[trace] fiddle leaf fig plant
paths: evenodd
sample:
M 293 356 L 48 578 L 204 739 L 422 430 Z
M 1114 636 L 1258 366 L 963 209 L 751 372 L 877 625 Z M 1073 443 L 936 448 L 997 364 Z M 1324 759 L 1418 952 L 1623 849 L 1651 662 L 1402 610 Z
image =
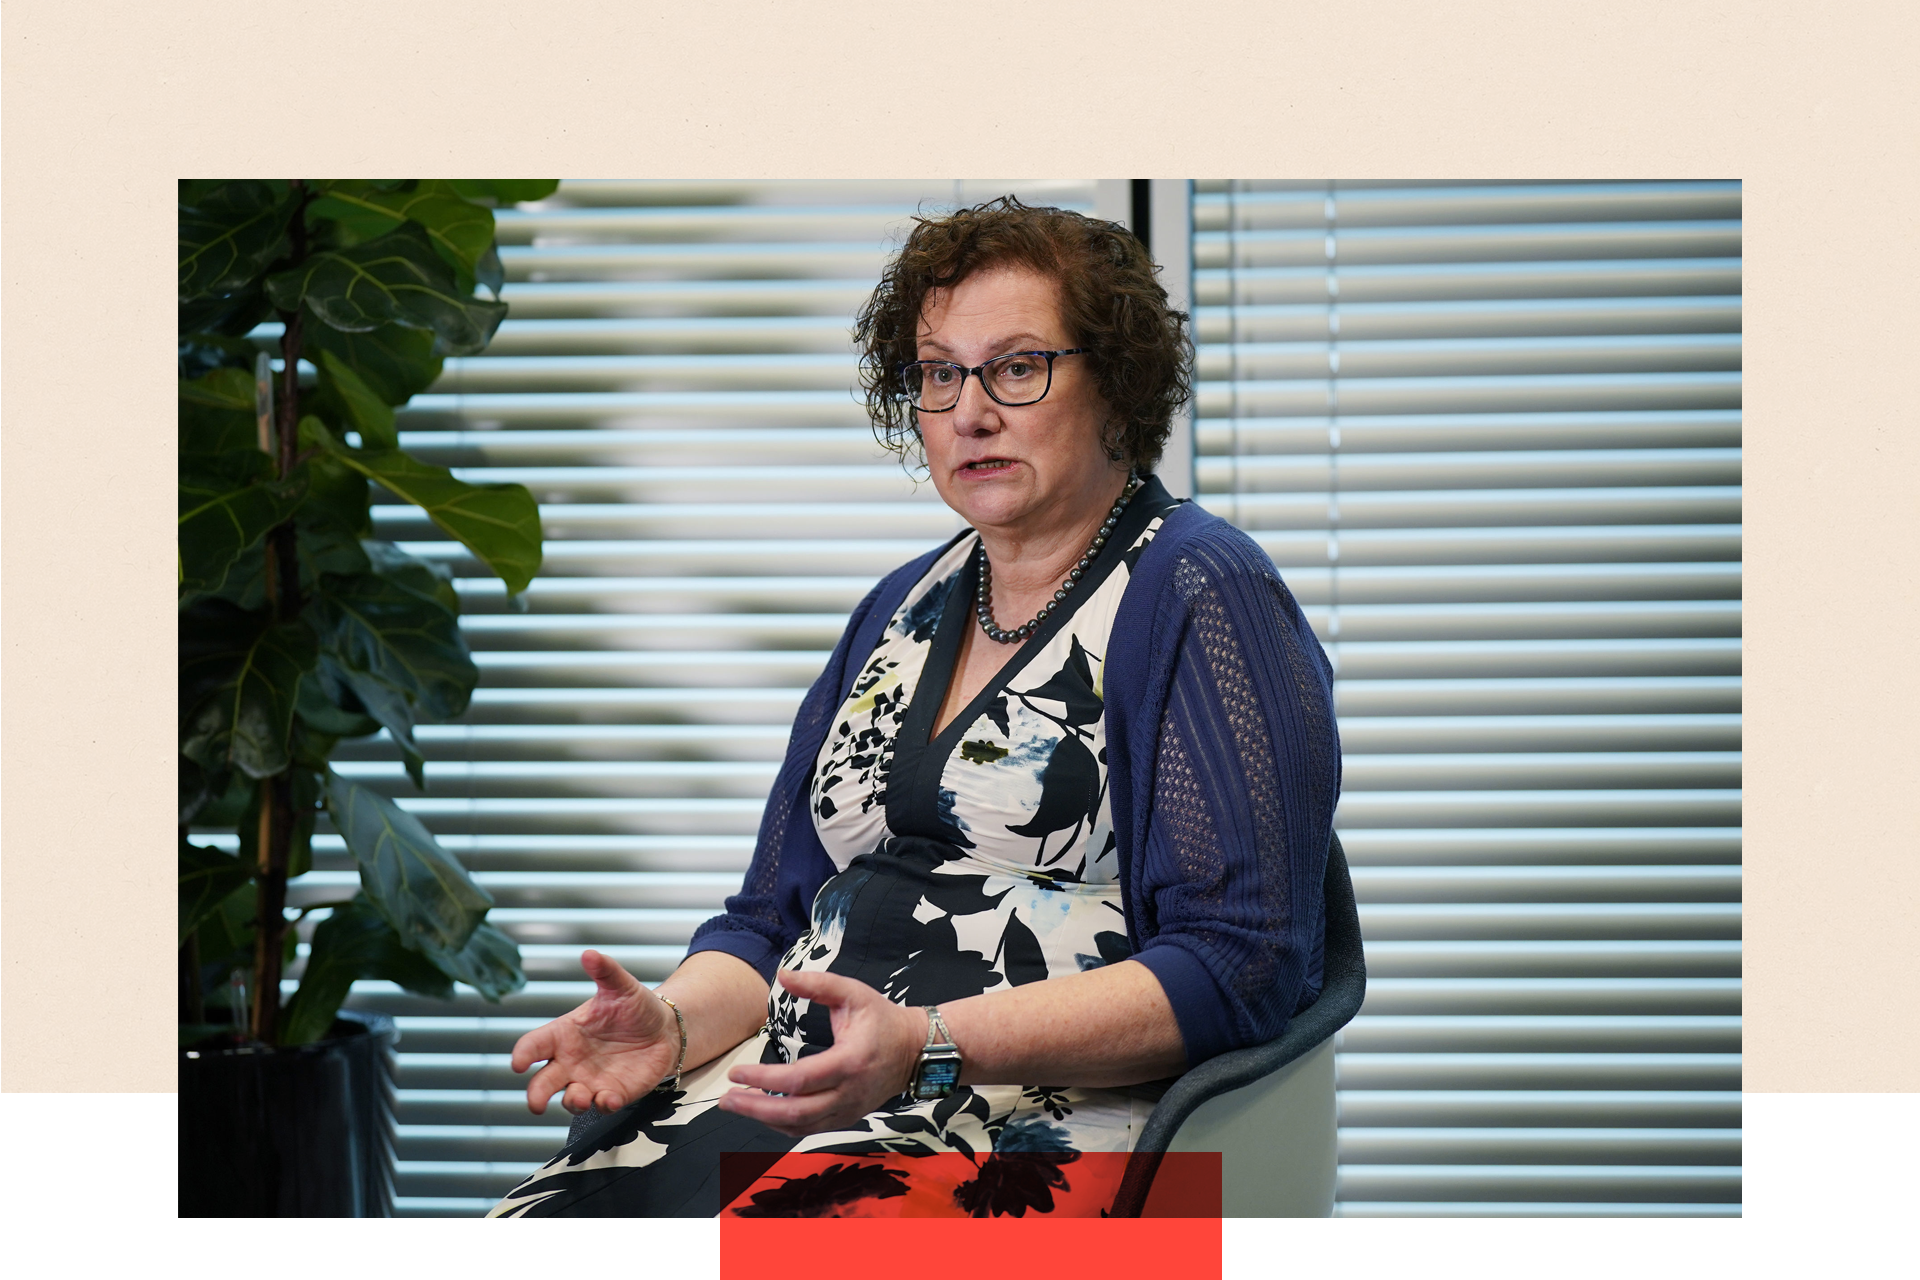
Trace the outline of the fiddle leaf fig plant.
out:
M 463 714 L 479 677 L 458 626 L 459 603 L 447 571 L 374 536 L 369 504 L 375 487 L 418 508 L 519 595 L 543 561 L 538 505 L 522 485 L 468 483 L 403 451 L 394 411 L 438 378 L 444 358 L 483 351 L 506 313 L 493 209 L 553 193 L 555 180 L 191 180 L 179 183 L 179 381 L 180 940 L 183 1040 L 225 1031 L 270 1045 L 300 1045 L 326 1036 L 354 981 L 372 977 L 442 999 L 461 981 L 495 1002 L 525 984 L 514 941 L 485 920 L 493 899 L 411 814 L 389 796 L 336 773 L 328 761 L 338 742 L 385 732 L 418 788 L 426 767 L 414 726 Z M 281 975 L 296 953 L 296 924 L 287 911 L 288 882 L 312 869 L 312 832 L 324 812 L 359 870 L 360 888 L 316 925 L 299 988 L 282 1003 Z M 235 830 L 238 855 L 193 841 L 192 830 Z

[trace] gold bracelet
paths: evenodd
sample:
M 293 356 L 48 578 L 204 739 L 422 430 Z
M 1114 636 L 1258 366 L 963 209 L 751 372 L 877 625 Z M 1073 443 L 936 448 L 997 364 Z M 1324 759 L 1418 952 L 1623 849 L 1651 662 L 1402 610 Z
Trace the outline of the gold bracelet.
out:
M 678 1027 L 680 1038 L 679 1052 L 671 1078 L 664 1080 L 654 1088 L 653 1092 L 671 1092 L 677 1090 L 683 1069 L 688 1040 L 685 1020 L 676 1003 L 669 998 L 655 992 L 659 999 L 673 1010 Z

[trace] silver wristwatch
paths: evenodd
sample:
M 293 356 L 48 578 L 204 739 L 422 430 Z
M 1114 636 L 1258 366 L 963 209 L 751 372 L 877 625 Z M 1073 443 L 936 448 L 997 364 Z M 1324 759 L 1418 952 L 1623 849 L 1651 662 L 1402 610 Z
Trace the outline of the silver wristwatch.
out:
M 924 1006 L 929 1021 L 927 1043 L 919 1052 L 907 1092 L 909 1097 L 917 1101 L 945 1098 L 957 1088 L 962 1064 L 962 1055 L 952 1039 L 936 1006 Z

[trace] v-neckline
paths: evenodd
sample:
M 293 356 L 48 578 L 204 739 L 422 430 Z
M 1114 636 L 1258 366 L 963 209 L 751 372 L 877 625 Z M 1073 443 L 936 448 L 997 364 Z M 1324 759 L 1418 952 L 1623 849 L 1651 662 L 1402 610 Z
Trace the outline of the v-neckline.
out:
M 940 820 L 938 778 L 967 728 L 978 720 L 992 700 L 1061 632 L 1082 605 L 1099 590 L 1155 517 L 1176 504 L 1157 479 L 1150 477 L 1140 488 L 1107 541 L 1061 609 L 1055 611 L 936 735 L 931 729 L 956 674 L 961 642 L 974 622 L 973 609 L 978 580 L 978 535 L 945 600 L 932 642 L 897 734 L 887 785 L 887 825 L 894 835 L 924 835 L 971 847 L 964 834 Z

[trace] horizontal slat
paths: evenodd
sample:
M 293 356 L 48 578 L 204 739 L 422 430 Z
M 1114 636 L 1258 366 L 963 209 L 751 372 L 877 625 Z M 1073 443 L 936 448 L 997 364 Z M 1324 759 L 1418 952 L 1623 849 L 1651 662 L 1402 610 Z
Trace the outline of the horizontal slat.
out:
M 1449 183 L 1372 185 L 1344 181 L 1273 188 L 1263 183 L 1197 184 L 1192 203 L 1194 228 L 1205 231 L 1270 228 L 1316 228 L 1331 222 L 1342 227 L 1453 223 L 1502 225 L 1537 221 L 1737 218 L 1740 213 L 1740 183 L 1728 181 L 1612 183 L 1595 182 L 1487 184 Z
M 1741 833 L 1737 828 L 1673 827 L 1462 829 L 1348 829 L 1340 834 L 1352 868 L 1577 865 L 1664 866 L 1678 864 L 1738 864 Z
M 1252 537 L 1283 572 L 1295 564 L 1318 565 L 1336 560 L 1354 566 L 1487 563 L 1509 565 L 1537 562 L 1628 562 L 1737 560 L 1740 555 L 1740 527 L 1732 525 L 1665 525 L 1419 529 L 1338 529 L 1334 531 L 1252 531 Z
M 1732 713 L 1682 714 L 1417 716 L 1341 716 L 1338 725 L 1343 751 L 1356 754 L 1376 752 L 1464 751 L 1687 750 L 1730 750 L 1740 746 L 1741 717 Z M 1343 618 L 1343 635 L 1349 630 Z
M 881 450 L 869 426 L 737 426 L 709 423 L 694 427 L 640 426 L 497 428 L 486 430 L 445 429 L 400 431 L 401 447 L 449 466 L 513 465 L 518 464 L 648 467 L 661 465 L 719 467 L 749 450 L 757 465 L 855 466 L 866 472 L 902 472 L 897 458 Z M 936 492 L 909 487 L 893 497 L 945 509 Z M 1702 428 L 1694 435 L 1707 445 L 1723 444 L 1738 437 Z M 1624 432 L 1596 432 L 1594 439 L 1638 441 Z M 1528 438 L 1508 431 L 1504 438 Z
M 1357 454 L 1558 449 L 1731 448 L 1740 444 L 1741 413 L 1734 409 L 1526 413 L 1360 415 L 1344 410 L 1336 417 L 1323 413 L 1272 418 L 1241 414 L 1205 417 L 1196 423 L 1197 450 L 1205 457 L 1247 455 L 1324 453 L 1336 439 L 1343 460 Z
M 1581 714 L 1585 713 L 1666 714 L 1689 712 L 1734 712 L 1740 707 L 1740 682 L 1738 676 L 1637 676 L 1422 679 L 1356 679 L 1349 676 L 1335 683 L 1336 707 L 1340 714 L 1414 716 L 1460 714 Z
M 916 209 L 909 203 L 774 205 L 747 203 L 613 207 L 543 207 L 500 210 L 495 228 L 502 247 L 529 244 L 567 244 L 605 241 L 627 246 L 663 242 L 676 247 L 693 247 L 709 242 L 764 242 L 776 239 L 797 248 L 812 246 L 807 242 L 863 239 L 894 222 L 909 223 Z
M 1497 673 L 1506 678 L 1564 675 L 1632 675 L 1731 674 L 1739 671 L 1740 640 L 1730 638 L 1682 638 L 1502 641 L 1342 641 L 1332 655 L 1337 675 L 1343 679 L 1486 678 Z
M 567 1113 L 554 1108 L 563 1123 L 516 1127 L 498 1127 L 467 1124 L 439 1125 L 399 1124 L 396 1133 L 396 1153 L 398 1160 L 410 1162 L 447 1161 L 469 1161 L 536 1166 L 545 1162 L 567 1144 Z
M 1207 493 L 1199 498 L 1204 508 L 1249 530 L 1287 528 L 1322 529 L 1334 524 L 1343 534 L 1357 529 L 1479 527 L 1494 525 L 1703 524 L 1737 524 L 1740 515 L 1739 488 L 1722 486 L 1644 486 L 1613 488 L 1455 490 L 1394 492 L 1360 491 L 1284 493 Z
M 850 274 L 844 277 L 650 280 L 515 281 L 504 295 L 510 304 L 509 323 L 515 318 L 557 317 L 567 319 L 673 316 L 699 320 L 714 316 L 751 318 L 795 316 L 842 318 L 851 315 L 871 293 L 873 281 L 869 276 Z
M 1489 751 L 1569 752 L 1585 747 L 1649 751 L 1695 751 L 1738 746 L 1741 718 L 1736 714 L 1464 716 L 1343 716 L 1339 725 L 1342 747 L 1351 757 L 1380 752 L 1439 752 L 1450 748 Z M 788 739 L 788 727 L 777 724 L 473 724 L 416 726 L 415 740 L 428 760 L 535 758 L 554 755 L 644 759 L 696 750 L 711 759 L 781 759 Z M 391 758 L 392 745 L 384 734 L 341 744 L 336 759 Z
M 1343 792 L 1566 788 L 1581 785 L 1598 788 L 1727 787 L 1739 784 L 1738 752 L 1666 752 L 1422 753 L 1369 755 L 1347 752 L 1343 776 Z M 454 790 L 469 796 L 586 792 L 627 794 L 766 794 L 779 767 L 779 760 L 581 760 L 467 760 L 439 757 L 431 763 L 428 795 Z M 400 786 L 407 777 L 402 763 L 390 760 L 339 761 L 336 772 L 358 782 Z
M 1572 788 L 1736 787 L 1740 778 L 1740 753 L 1723 751 L 1621 752 L 1564 751 L 1495 753 L 1433 752 L 1365 754 L 1350 750 L 1345 755 L 1342 783 L 1343 795 L 1361 791 L 1426 791 L 1449 788 L 1475 789 Z
M 1362 1013 L 1340 1033 L 1341 1052 L 1474 1053 L 1738 1053 L 1741 1019 L 1736 1015 L 1470 1015 L 1450 1014 L 1382 1015 Z
M 1472 940 L 1466 941 L 1369 939 L 1365 947 L 1369 978 L 1484 977 L 1488 978 L 1611 977 L 1737 977 L 1740 973 L 1740 943 L 1732 940 L 1680 940 Z
M 1351 342 L 1432 338 L 1523 337 L 1623 334 L 1645 337 L 1673 334 L 1738 334 L 1742 324 L 1741 298 L 1732 294 L 1698 296 L 1510 299 L 1374 302 L 1340 300 L 1331 308 L 1324 297 L 1314 302 L 1241 307 L 1205 306 L 1195 308 L 1192 317 L 1195 341 L 1204 349 L 1212 344 L 1294 342 Z M 766 339 L 776 343 L 798 329 L 769 328 Z M 739 321 L 713 322 L 716 343 L 727 339 L 718 327 Z M 489 350 L 498 348 L 513 321 L 507 321 Z M 583 338 L 619 331 L 581 329 Z
M 1447 866 L 1425 867 L 1359 865 L 1350 869 L 1355 893 L 1361 903 L 1416 902 L 1609 902 L 1640 901 L 1673 902 L 1730 902 L 1739 900 L 1742 870 L 1738 865 L 1504 866 Z
M 1742 1209 L 1738 1201 L 1702 1204 L 1681 1202 L 1645 1203 L 1630 1201 L 1598 1202 L 1519 1201 L 1513 1202 L 1487 1201 L 1480 1202 L 1388 1201 L 1355 1200 L 1336 1204 L 1333 1216 L 1351 1218 L 1387 1218 L 1410 1217 L 1454 1218 L 1481 1217 L 1507 1218 L 1522 1217 L 1584 1218 L 1599 1217 L 1741 1217 Z
M 1345 1129 L 1339 1137 L 1340 1165 L 1460 1164 L 1465 1165 L 1738 1165 L 1741 1157 L 1741 1134 L 1739 1129 L 1590 1127 L 1541 1128 L 1397 1127 L 1380 1126 Z
M 1607 1200 L 1698 1202 L 1733 1202 L 1739 1199 L 1741 1170 L 1736 1166 L 1633 1165 L 1564 1166 L 1522 1165 L 1343 1165 L 1339 1168 L 1336 1197 L 1341 1201 L 1438 1199 L 1442 1200 Z
M 1196 383 L 1195 409 L 1202 418 L 1283 415 L 1323 415 L 1337 402 L 1341 410 L 1364 414 L 1467 414 L 1541 412 L 1709 409 L 1734 409 L 1740 406 L 1740 375 L 1734 372 L 1647 372 L 1378 377 L 1341 376 L 1332 384 L 1325 373 L 1309 378 Z
M 1337 335 L 1324 332 L 1307 341 L 1257 341 L 1245 336 L 1232 343 L 1203 343 L 1196 348 L 1195 376 L 1203 382 L 1326 379 L 1337 374 L 1343 393 L 1350 379 L 1508 375 L 1631 373 L 1739 369 L 1741 345 L 1738 333 L 1605 334 L 1538 336 L 1532 334 L 1489 337 L 1422 336 L 1399 338 L 1365 338 L 1349 334 L 1344 325 Z M 829 357 L 769 356 L 750 366 L 755 377 L 764 371 L 830 368 Z M 632 361 L 661 361 L 661 368 L 676 368 L 671 357 L 595 357 L 597 367 L 642 369 L 654 367 Z M 718 362 L 711 368 L 726 368 L 730 357 L 697 357 Z
M 1338 226 L 1332 233 L 1327 228 L 1194 232 L 1195 270 L 1246 269 L 1333 264 L 1339 267 L 1410 263 L 1551 261 L 1574 259 L 1618 259 L 1727 257 L 1740 254 L 1740 223 L 1733 219 L 1692 219 L 1667 221 L 1524 223 L 1491 226 L 1445 225 Z
M 1693 825 L 1724 827 L 1740 823 L 1740 793 L 1734 789 L 1673 789 L 1667 790 L 1632 790 L 1355 792 L 1343 796 L 1335 815 L 1335 828 L 1394 827 L 1594 826 Z
M 887 245 L 875 242 L 763 243 L 726 242 L 711 244 L 590 244 L 535 246 L 502 245 L 499 253 L 507 282 L 605 279 L 806 278 L 877 277 L 886 262 Z
M 435 416 L 458 417 L 467 424 L 491 422 L 514 423 L 560 423 L 653 421 L 665 424 L 734 419 L 744 425 L 762 425 L 769 421 L 835 425 L 849 425 L 864 421 L 864 412 L 848 390 L 840 389 L 653 391 L 555 391 L 423 393 L 412 398 L 403 414 L 409 424 Z
M 771 388 L 783 392 L 842 391 L 854 381 L 857 363 L 850 352 L 813 353 L 771 352 L 625 355 L 494 355 L 449 359 L 431 394 L 436 397 L 568 391 L 577 392 L 720 392 Z M 430 412 L 439 401 L 432 399 L 418 408 Z M 1687 357 L 1669 353 L 1667 361 Z M 1596 354 L 1587 356 L 1589 361 L 1606 358 Z M 1634 359 L 1623 352 L 1614 359 Z
M 1319 605 L 1305 609 L 1307 622 L 1319 635 L 1344 642 L 1417 639 L 1707 638 L 1739 635 L 1740 604 L 1730 601 L 1652 601 L 1644 602 L 1471 603 L 1434 605 L 1344 605 L 1337 611 Z M 542 610 L 525 614 L 466 614 L 461 623 L 468 642 L 473 648 L 586 645 L 639 648 L 742 647 L 792 648 L 807 644 L 833 644 L 845 626 L 846 616 L 838 613 L 562 612 L 543 603 Z
M 1553 1014 L 1664 1015 L 1687 1014 L 1737 1015 L 1741 1008 L 1741 983 L 1739 978 L 1404 978 L 1374 976 L 1369 979 L 1363 1010 L 1365 1014 Z
M 1334 296 L 1342 303 L 1518 298 L 1631 297 L 1739 293 L 1741 286 L 1739 257 L 1656 257 L 1640 259 L 1398 263 L 1375 265 L 1356 263 L 1350 254 L 1340 262 L 1331 286 L 1325 260 L 1302 265 L 1247 268 L 1202 267 L 1194 271 L 1195 299 L 1202 306 L 1321 303 Z
M 1577 1090 L 1591 1089 L 1738 1090 L 1741 1079 L 1738 1053 L 1512 1053 L 1343 1053 L 1337 1062 L 1341 1090 L 1528 1089 Z
M 496 1163 L 419 1160 L 397 1160 L 395 1164 L 395 1191 L 397 1204 L 415 1198 L 476 1200 L 483 1199 L 489 1207 L 525 1178 L 539 1163 L 534 1161 L 517 1161 Z
M 1462 602 L 1616 600 L 1625 601 L 1733 599 L 1739 595 L 1741 568 L 1736 562 L 1686 563 L 1513 565 L 1346 566 L 1339 569 L 1338 594 L 1341 605 Z M 849 610 L 873 584 L 857 575 L 772 577 L 760 572 L 723 575 L 581 573 L 594 565 L 574 565 L 574 573 L 534 578 L 525 593 L 528 602 L 569 602 L 613 610 L 685 610 L 705 605 L 719 611 L 779 604 L 795 610 L 823 609 L 842 599 Z M 1297 600 L 1306 605 L 1325 605 L 1333 595 L 1332 571 L 1326 566 L 1290 566 L 1284 579 Z M 464 607 L 497 608 L 506 595 L 498 578 L 455 577 Z
M 1636 1090 L 1594 1091 L 1524 1090 L 1344 1090 L 1338 1095 L 1341 1128 L 1423 1124 L 1466 1126 L 1656 1126 L 1739 1129 L 1742 1115 L 1741 1094 L 1733 1091 Z
M 1361 489 L 1401 491 L 1512 488 L 1584 488 L 1635 485 L 1681 486 L 1738 484 L 1741 451 L 1732 448 L 1684 449 L 1580 449 L 1339 455 L 1338 488 L 1343 494 Z M 1306 491 L 1327 492 L 1334 488 L 1334 456 L 1322 453 L 1199 458 L 1196 473 L 1201 493 Z
M 1682 903 L 1660 902 L 1608 903 L 1498 903 L 1366 903 L 1359 906 L 1363 938 L 1371 942 L 1439 939 L 1473 941 L 1508 939 L 1730 939 L 1739 937 L 1740 907 L 1737 903 Z
M 840 354 L 849 351 L 849 333 L 845 318 L 837 310 L 819 315 L 692 316 L 516 318 L 523 309 L 521 290 L 516 290 L 510 315 L 495 332 L 483 358 L 505 367 L 510 357 L 558 355 L 576 358 L 637 355 L 739 353 L 757 355 L 807 352 Z M 1635 308 L 1615 306 L 1620 324 L 1633 317 L 1637 332 L 1647 327 L 1646 321 L 1663 316 L 1678 331 L 1692 331 L 1719 317 L 1717 328 L 1727 329 L 1728 299 L 1702 299 L 1689 309 L 1688 300 L 1674 299 Z M 448 360 L 449 374 L 474 368 L 472 359 Z M 1551 323 L 1555 312 L 1541 311 L 1535 320 Z M 1730 312 L 1737 324 L 1737 304 Z

